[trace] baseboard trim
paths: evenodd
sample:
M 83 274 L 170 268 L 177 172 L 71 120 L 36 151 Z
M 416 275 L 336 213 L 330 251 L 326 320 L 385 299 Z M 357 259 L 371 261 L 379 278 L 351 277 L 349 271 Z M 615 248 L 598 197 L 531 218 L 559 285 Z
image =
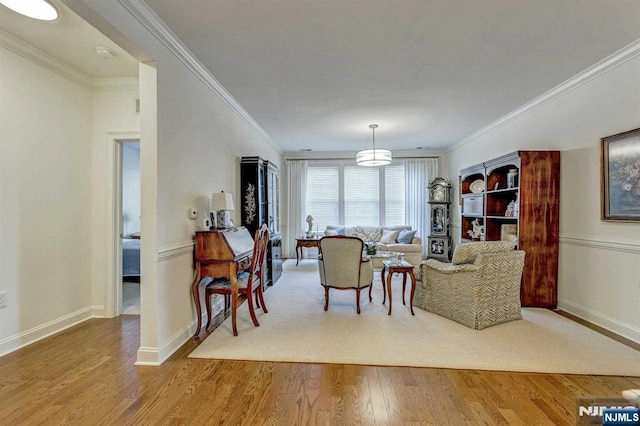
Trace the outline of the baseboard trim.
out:
M 0 343 L 0 357 L 27 346 L 45 338 L 49 337 L 78 324 L 94 317 L 93 313 L 95 307 L 91 306 L 61 317 L 2 340 Z
M 640 344 L 621 336 L 620 335 L 601 327 L 581 318 L 562 310 L 556 310 L 555 312 L 569 319 L 612 339 L 617 341 L 638 351 L 640 351 Z
M 159 348 L 149 347 L 139 347 L 137 354 L 137 359 L 134 365 L 149 366 L 159 366 L 170 357 L 179 349 L 193 337 L 197 327 L 197 321 L 193 321 L 173 336 L 163 345 Z M 219 311 L 223 310 L 224 306 L 224 298 L 219 298 L 212 306 L 213 317 Z M 203 325 L 207 323 L 206 311 L 202 316 L 201 320 Z
M 160 358 L 158 349 L 153 347 L 145 347 L 141 346 L 137 352 L 137 358 L 134 364 L 140 366 L 159 366 L 160 364 L 159 360 Z
M 558 298 L 558 309 L 590 323 L 605 330 L 637 344 L 640 344 L 640 329 L 615 319 L 581 306 L 562 298 Z
M 105 309 L 103 305 L 96 305 L 91 307 L 92 311 L 92 318 L 106 318 L 105 315 Z

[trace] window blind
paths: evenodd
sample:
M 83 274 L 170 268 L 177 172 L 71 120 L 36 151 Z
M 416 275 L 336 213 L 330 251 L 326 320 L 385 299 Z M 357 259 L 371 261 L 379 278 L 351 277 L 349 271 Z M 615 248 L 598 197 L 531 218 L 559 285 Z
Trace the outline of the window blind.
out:
M 340 225 L 339 212 L 339 170 L 337 166 L 315 166 L 308 168 L 307 177 L 306 212 L 313 216 L 314 232 L 316 227 L 321 233 L 325 229 L 327 225 Z

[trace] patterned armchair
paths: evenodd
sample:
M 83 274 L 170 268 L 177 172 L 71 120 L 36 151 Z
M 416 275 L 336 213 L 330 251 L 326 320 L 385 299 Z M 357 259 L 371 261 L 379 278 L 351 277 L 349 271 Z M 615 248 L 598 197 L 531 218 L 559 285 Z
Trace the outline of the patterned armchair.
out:
M 514 243 L 503 241 L 462 243 L 456 246 L 451 263 L 444 263 L 434 259 L 430 259 L 422 263 L 422 278 L 416 289 L 414 300 L 415 306 L 440 315 L 474 329 L 481 329 L 521 318 L 520 285 L 525 255 L 524 251 L 514 250 Z

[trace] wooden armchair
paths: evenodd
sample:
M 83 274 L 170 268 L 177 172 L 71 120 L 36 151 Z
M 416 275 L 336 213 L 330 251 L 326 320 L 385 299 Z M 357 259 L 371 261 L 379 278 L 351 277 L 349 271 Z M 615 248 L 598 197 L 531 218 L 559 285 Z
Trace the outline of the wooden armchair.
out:
M 239 304 L 243 299 L 247 300 L 249 312 L 252 320 L 255 326 L 260 326 L 256 317 L 254 308 L 253 293 L 255 292 L 263 312 L 268 313 L 263 296 L 262 278 L 264 274 L 262 268 L 264 264 L 267 247 L 269 240 L 269 236 L 267 225 L 263 224 L 256 232 L 251 263 L 248 271 L 240 273 L 236 277 L 236 290 L 231 280 L 224 278 L 217 278 L 210 282 L 206 287 L 205 296 L 208 320 L 205 330 L 209 326 L 212 314 L 211 297 L 214 294 L 222 294 L 225 298 L 225 313 L 230 300 L 233 332 L 234 336 L 238 335 L 236 324 L 236 311 Z
M 332 288 L 341 290 L 352 289 L 356 291 L 356 299 L 357 313 L 360 314 L 360 293 L 362 289 L 372 286 L 373 270 L 370 260 L 362 258 L 364 243 L 360 238 L 344 236 L 325 236 L 319 240 L 319 271 L 321 284 L 325 289 L 325 303 L 324 310 L 328 311 L 329 299 L 329 289 Z

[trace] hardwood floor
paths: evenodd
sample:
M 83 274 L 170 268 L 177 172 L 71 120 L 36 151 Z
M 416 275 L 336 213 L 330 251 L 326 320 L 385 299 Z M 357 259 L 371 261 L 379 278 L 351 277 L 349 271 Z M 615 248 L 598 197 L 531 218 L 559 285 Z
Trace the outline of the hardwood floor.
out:
M 383 424 L 387 425 L 422 424 L 504 424 L 515 425 L 576 424 L 577 398 L 584 396 L 618 396 L 623 389 L 640 388 L 640 378 L 497 372 L 417 368 L 190 359 L 186 357 L 198 343 L 190 341 L 160 367 L 133 366 L 139 343 L 139 317 L 122 316 L 115 319 L 96 319 L 85 322 L 62 333 L 0 358 L 0 424 L 64 424 L 82 425 L 175 424 L 275 424 L 290 425 L 313 424 Z

